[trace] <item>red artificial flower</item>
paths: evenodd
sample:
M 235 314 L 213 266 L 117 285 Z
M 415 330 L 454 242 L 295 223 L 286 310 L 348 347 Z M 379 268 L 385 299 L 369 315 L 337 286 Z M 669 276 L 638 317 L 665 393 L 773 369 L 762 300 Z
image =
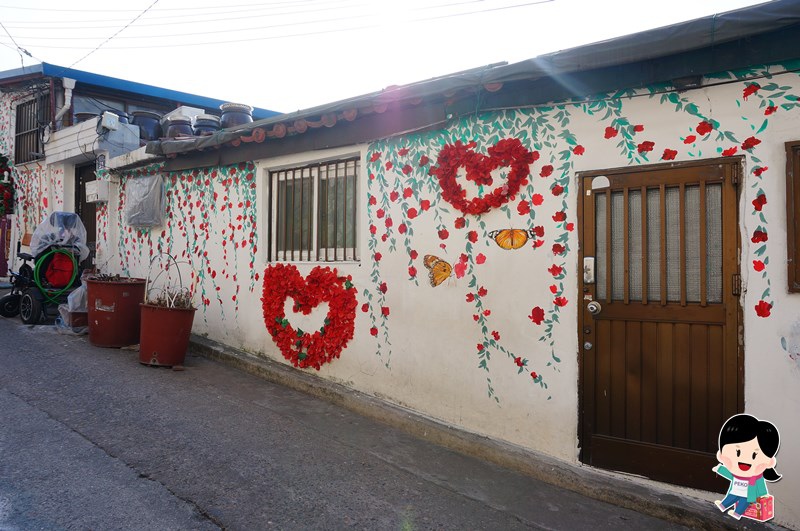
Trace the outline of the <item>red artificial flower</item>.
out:
M 545 315 L 543 309 L 537 306 L 532 309 L 531 313 L 528 317 L 533 323 L 539 325 L 543 322 Z
M 417 217 L 418 213 L 417 209 L 412 207 L 408 209 L 407 214 L 408 219 L 413 219 Z
M 755 307 L 756 314 L 760 317 L 765 318 L 770 316 L 772 306 L 773 305 L 761 299 Z
M 466 221 L 464 217 L 459 217 L 455 219 L 454 226 L 457 229 L 461 229 L 465 227 Z
M 618 132 L 619 131 L 615 128 L 611 127 L 606 127 L 605 130 L 604 137 L 605 139 L 609 139 L 617 136 Z
M 767 202 L 766 196 L 762 193 L 757 196 L 752 202 L 753 206 L 756 211 L 761 211 L 763 207 Z
M 476 256 L 475 260 L 476 264 L 480 265 L 484 264 L 486 260 L 486 256 L 484 254 L 480 253 Z
M 577 145 L 572 150 L 575 155 L 583 155 L 585 152 L 585 148 L 581 145 Z
M 554 264 L 549 268 L 548 267 L 548 271 L 553 277 L 557 277 L 562 274 L 563 268 Z
M 443 240 L 447 239 L 449 237 L 449 233 L 446 228 L 444 228 L 440 230 L 439 229 L 438 234 L 439 238 Z
M 684 144 L 691 144 L 695 142 L 696 138 L 696 136 L 694 135 L 690 135 L 686 137 L 685 137 L 683 141 Z
M 734 156 L 737 151 L 737 147 L 735 146 L 722 151 L 722 156 L 725 157 Z
M 744 140 L 741 146 L 742 150 L 747 150 L 751 149 L 757 145 L 761 143 L 761 141 L 753 136 L 752 136 Z
M 761 88 L 759 84 L 755 83 L 751 83 L 746 86 L 743 90 L 743 99 L 746 100 L 750 96 L 754 94 Z
M 696 132 L 700 135 L 705 135 L 709 133 L 713 130 L 713 123 L 706 121 L 701 121 L 695 128 Z
M 760 260 L 754 260 L 753 263 L 753 269 L 757 272 L 762 272 L 765 268 L 765 264 Z
M 468 232 L 467 236 L 468 240 L 472 243 L 476 243 L 478 240 L 478 235 L 476 231 L 472 230 Z
M 637 145 L 637 151 L 640 153 L 648 152 L 653 150 L 655 145 L 655 143 L 651 141 L 645 141 Z
M 552 217 L 552 219 L 556 222 L 560 222 L 565 221 L 567 216 L 565 211 L 557 211 Z
M 778 108 L 777 106 L 768 106 L 765 110 L 764 115 L 770 115 L 776 112 L 777 112 Z
M 765 172 L 769 168 L 766 166 L 762 167 L 756 168 L 753 170 L 754 175 L 758 177 L 760 177 L 761 176 L 763 172 Z
M 662 155 L 662 159 L 665 160 L 674 160 L 678 153 L 676 150 L 668 149 L 669 148 L 665 149 Z
M 752 243 L 757 243 L 764 242 L 768 241 L 768 234 L 765 232 L 760 230 L 755 230 L 751 239 Z
M 564 188 L 556 183 L 551 189 L 551 191 L 554 196 L 558 196 L 563 192 Z
M 544 199 L 542 195 L 537 193 L 538 194 L 533 194 L 532 198 L 532 202 L 534 206 L 539 206 L 543 204 L 544 200 Z
M 485 213 L 506 203 L 517 194 L 530 172 L 530 165 L 538 155 L 527 150 L 518 138 L 507 138 L 499 141 L 487 150 L 488 155 L 482 155 L 470 149 L 475 146 L 474 142 L 464 145 L 460 141 L 444 146 L 440 151 L 436 166 L 430 169 L 429 173 L 438 179 L 442 192 L 442 198 L 463 213 L 477 215 Z M 466 169 L 466 179 L 480 186 L 491 186 L 493 182 L 492 171 L 502 167 L 510 167 L 505 183 L 482 196 L 466 199 L 466 192 L 456 178 L 459 168 Z
M 530 213 L 531 209 L 530 202 L 525 200 L 521 200 L 517 206 L 517 210 L 520 215 L 527 215 Z
M 554 303 L 556 306 L 563 307 L 567 305 L 568 301 L 565 297 L 557 297 L 554 299 Z
M 640 132 L 644 131 L 644 126 L 640 124 L 636 124 L 638 125 L 634 125 L 633 128 L 634 132 Z
M 541 177 L 545 178 L 549 176 L 553 173 L 554 167 L 551 165 L 544 165 L 541 170 L 540 175 Z

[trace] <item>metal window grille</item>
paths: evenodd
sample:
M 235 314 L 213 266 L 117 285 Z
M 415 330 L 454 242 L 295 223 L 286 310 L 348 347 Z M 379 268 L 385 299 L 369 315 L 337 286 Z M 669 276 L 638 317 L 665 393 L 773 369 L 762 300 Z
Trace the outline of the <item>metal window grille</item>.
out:
M 357 179 L 359 167 L 359 158 L 351 158 L 270 172 L 269 182 L 271 203 L 270 224 L 270 260 L 287 261 L 318 261 L 325 262 L 358 260 L 357 238 Z
M 42 93 L 33 99 L 19 104 L 16 109 L 15 148 L 14 163 L 18 164 L 37 160 L 35 153 L 42 153 L 43 149 L 40 137 L 40 129 L 50 121 L 50 116 L 47 93 Z

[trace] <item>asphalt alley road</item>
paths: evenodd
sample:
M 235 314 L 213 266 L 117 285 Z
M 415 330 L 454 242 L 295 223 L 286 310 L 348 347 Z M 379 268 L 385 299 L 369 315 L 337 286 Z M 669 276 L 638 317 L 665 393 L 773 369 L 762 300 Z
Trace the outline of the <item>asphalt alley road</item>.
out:
M 570 529 L 679 529 L 671 524 L 543 484 L 522 475 L 440 448 L 338 407 L 202 357 L 188 357 L 184 372 L 139 365 L 136 351 L 92 347 L 86 338 L 58 334 L 53 326 L 27 327 L 15 318 L 0 320 L 0 530 L 61 529 L 405 529 Z

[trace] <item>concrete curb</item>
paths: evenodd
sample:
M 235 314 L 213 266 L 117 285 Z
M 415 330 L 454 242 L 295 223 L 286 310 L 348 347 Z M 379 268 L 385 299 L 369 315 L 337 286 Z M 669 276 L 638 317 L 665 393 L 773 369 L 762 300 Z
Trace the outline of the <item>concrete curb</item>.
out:
M 512 445 L 460 430 L 398 406 L 269 359 L 259 357 L 193 334 L 190 346 L 192 353 L 227 364 L 273 382 L 325 400 L 359 414 L 394 427 L 419 438 L 463 454 L 481 459 L 536 479 L 595 499 L 689 527 L 707 529 L 765 529 L 781 530 L 785 528 L 776 525 L 746 520 L 736 521 L 720 513 L 707 501 L 656 488 L 650 485 L 598 471 L 590 467 L 576 466 Z

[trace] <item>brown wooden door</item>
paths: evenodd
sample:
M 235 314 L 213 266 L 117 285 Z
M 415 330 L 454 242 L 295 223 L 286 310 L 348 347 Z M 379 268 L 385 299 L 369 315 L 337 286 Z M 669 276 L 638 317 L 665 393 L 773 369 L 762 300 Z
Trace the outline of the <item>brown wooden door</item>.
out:
M 738 335 L 739 305 L 737 189 L 740 160 L 726 160 L 631 168 L 581 174 L 581 243 L 580 266 L 584 268 L 579 285 L 583 298 L 579 321 L 579 343 L 581 350 L 581 461 L 594 466 L 632 473 L 675 484 L 718 490 L 726 485 L 709 470 L 716 464 L 718 432 L 725 420 L 743 409 L 743 377 Z

